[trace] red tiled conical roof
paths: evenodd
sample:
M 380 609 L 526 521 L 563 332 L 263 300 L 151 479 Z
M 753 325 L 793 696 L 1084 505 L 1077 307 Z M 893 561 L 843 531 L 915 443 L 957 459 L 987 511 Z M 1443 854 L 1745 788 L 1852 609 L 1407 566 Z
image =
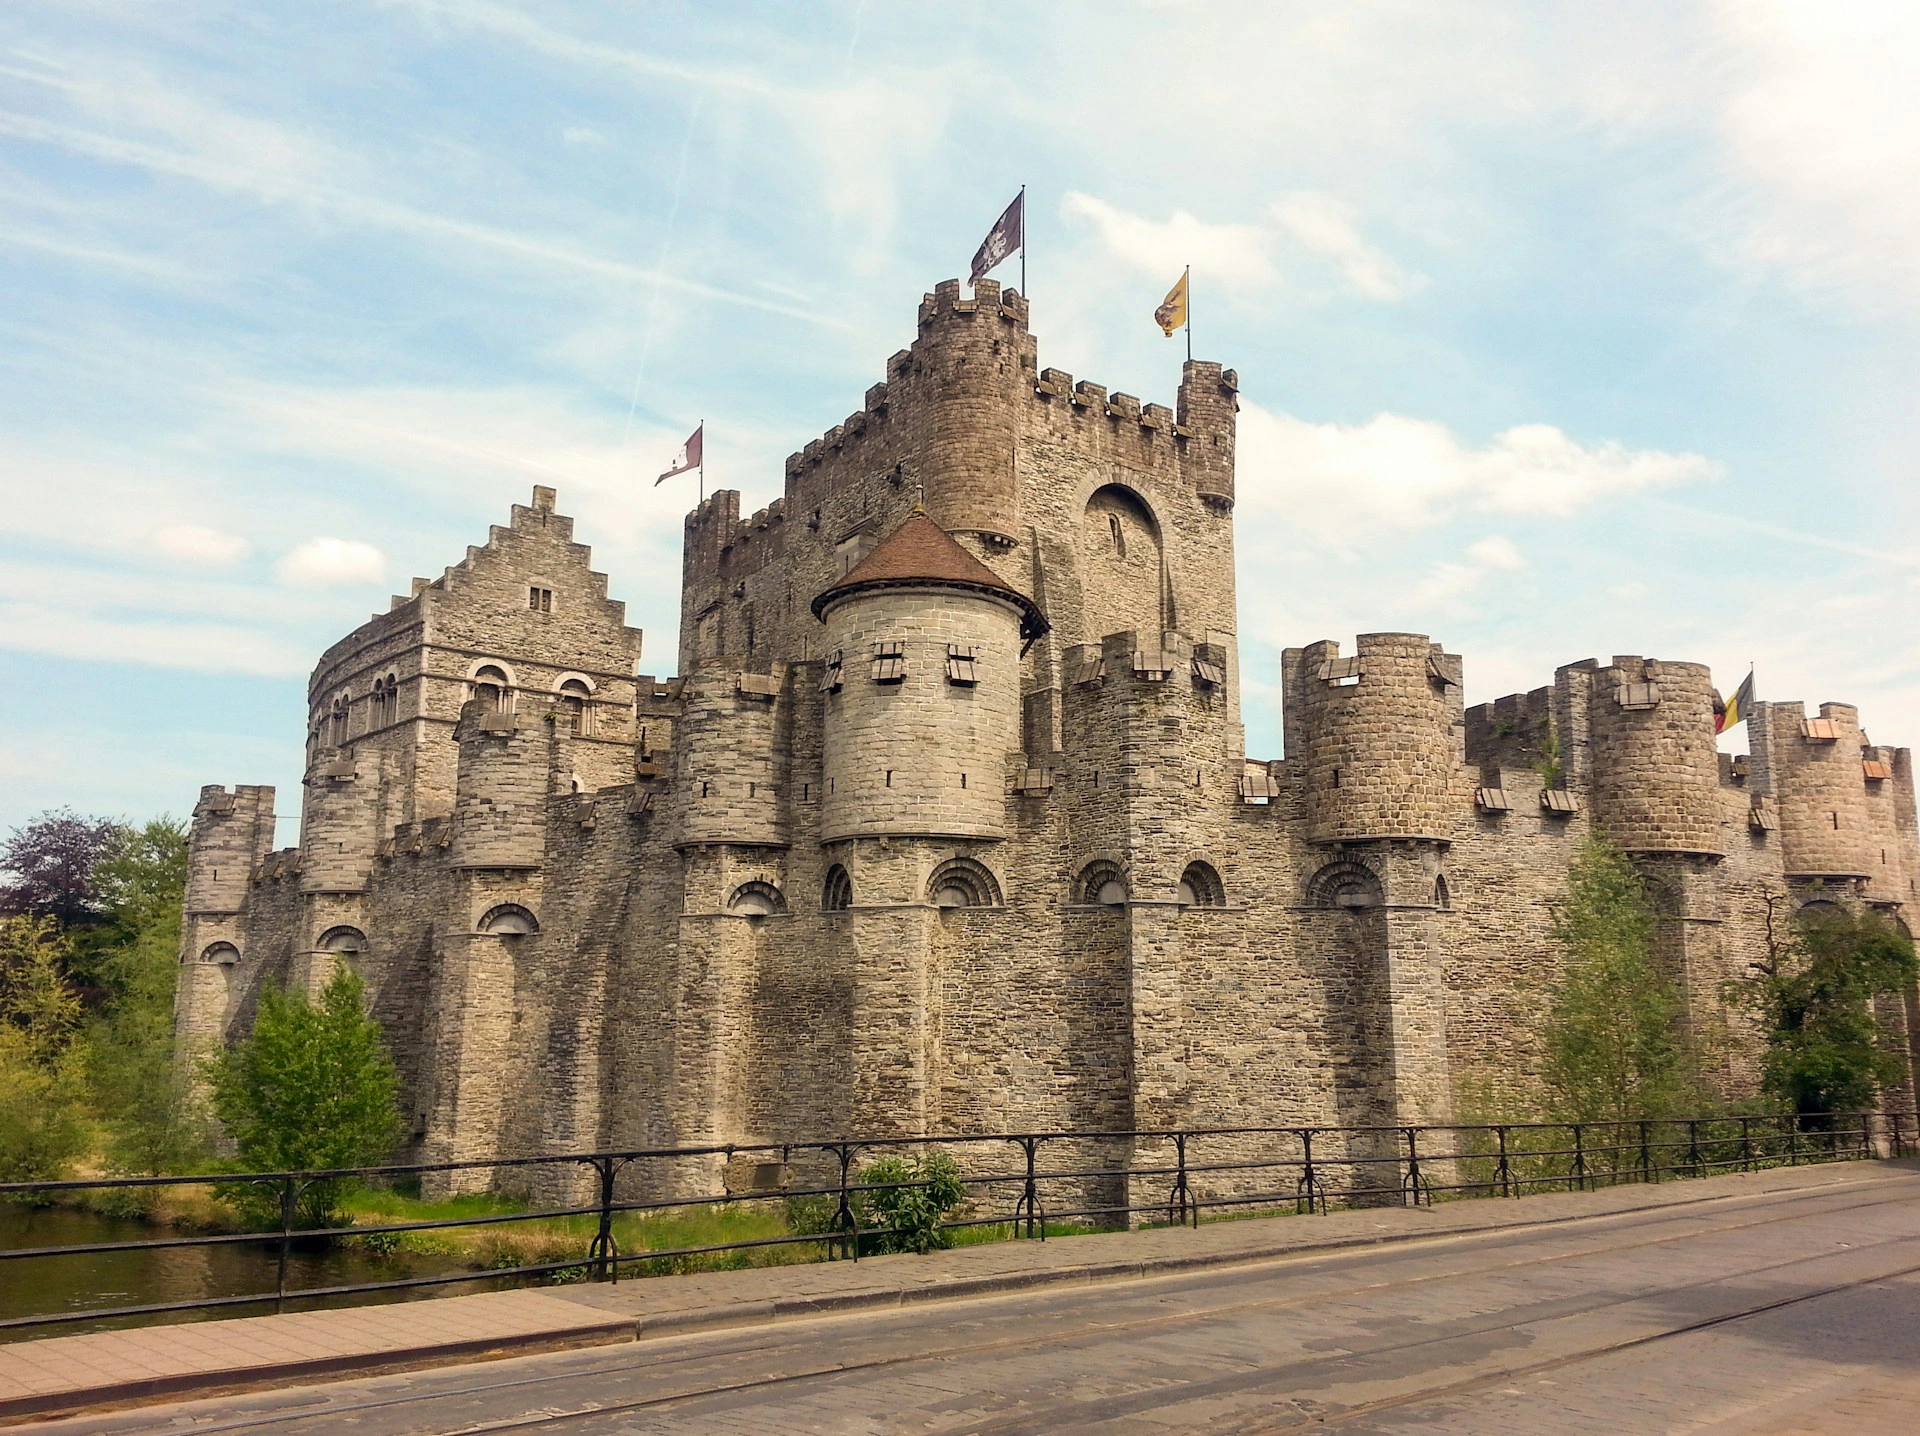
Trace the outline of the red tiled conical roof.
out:
M 944 587 L 968 589 L 1001 597 L 1021 610 L 1023 638 L 1031 638 L 1044 633 L 1049 625 L 1036 604 L 967 552 L 923 511 L 916 508 L 909 518 L 851 570 L 817 596 L 810 607 L 818 618 L 832 602 L 856 592 L 876 588 L 917 587 Z

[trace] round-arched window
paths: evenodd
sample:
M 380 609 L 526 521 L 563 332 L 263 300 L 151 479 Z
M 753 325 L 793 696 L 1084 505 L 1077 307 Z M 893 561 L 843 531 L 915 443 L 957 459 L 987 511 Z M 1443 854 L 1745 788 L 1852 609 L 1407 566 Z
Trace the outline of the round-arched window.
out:
M 1083 904 L 1121 906 L 1127 903 L 1129 895 L 1123 872 L 1116 862 L 1100 860 L 1089 864 L 1081 873 L 1076 883 L 1076 900 Z
M 822 896 L 822 910 L 829 912 L 837 912 L 849 910 L 853 903 L 853 891 L 850 876 L 844 866 L 836 863 L 829 868 L 824 881 Z
M 966 858 L 954 858 L 939 864 L 930 877 L 927 890 L 929 901 L 941 909 L 1000 906 L 1001 902 L 1000 888 L 992 873 L 977 861 Z
M 479 932 L 486 935 L 513 937 L 538 934 L 540 928 L 534 914 L 522 905 L 504 902 L 490 909 L 482 917 L 477 926 Z
M 1327 865 L 1314 874 L 1306 886 L 1310 906 L 1356 910 L 1382 906 L 1384 894 L 1378 875 L 1362 864 L 1351 860 L 1342 860 Z
M 735 889 L 728 902 L 728 912 L 750 917 L 777 915 L 785 911 L 784 897 L 773 884 L 758 880 L 746 882 Z
M 201 962 L 225 966 L 235 964 L 240 960 L 241 954 L 233 943 L 225 941 L 217 941 L 207 947 L 200 956 Z
M 562 708 L 566 712 L 571 732 L 576 735 L 584 735 L 590 733 L 592 714 L 590 704 L 591 694 L 587 684 L 582 679 L 567 679 L 561 683 L 558 691 Z
M 504 711 L 507 706 L 510 681 L 505 671 L 497 665 L 482 665 L 476 670 L 471 681 L 473 697 L 481 701 L 492 711 Z
M 347 955 L 356 955 L 366 952 L 368 945 L 364 932 L 355 927 L 342 925 L 331 928 L 322 933 L 317 944 L 317 950 Z
M 1184 870 L 1177 889 L 1177 898 L 1182 906 L 1217 907 L 1224 906 L 1226 901 L 1224 887 L 1218 873 L 1211 864 L 1197 860 L 1188 864 Z

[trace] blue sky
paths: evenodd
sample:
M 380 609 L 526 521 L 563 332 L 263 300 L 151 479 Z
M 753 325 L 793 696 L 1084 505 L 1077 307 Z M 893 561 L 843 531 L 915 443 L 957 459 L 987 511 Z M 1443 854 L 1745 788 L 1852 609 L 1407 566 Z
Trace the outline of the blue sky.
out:
M 325 6 L 168 0 L 12 0 L 0 15 L 0 556 L 0 825 L 54 804 L 126 816 L 187 809 L 201 781 L 275 782 L 296 814 L 306 672 L 324 644 L 459 556 L 536 483 L 552 483 L 646 637 L 645 670 L 672 671 L 684 486 L 650 484 L 696 419 L 708 421 L 708 478 L 758 507 L 779 493 L 782 457 L 847 414 L 911 334 L 919 293 L 956 273 L 1014 188 L 1029 186 L 1030 293 L 1043 364 L 1170 403 L 1181 356 L 1150 315 L 1182 264 L 1193 264 L 1196 350 L 1243 375 L 1238 540 L 1250 752 L 1278 753 L 1277 656 L 1283 646 L 1379 628 L 1425 630 L 1465 655 L 1469 702 L 1543 684 L 1558 663 L 1625 652 L 1709 662 L 1727 689 L 1755 662 L 1762 698 L 1857 701 L 1876 741 L 1920 740 L 1920 405 L 1920 9 L 1854 3 L 1443 4 L 678 5 L 459 0 L 341 0 Z

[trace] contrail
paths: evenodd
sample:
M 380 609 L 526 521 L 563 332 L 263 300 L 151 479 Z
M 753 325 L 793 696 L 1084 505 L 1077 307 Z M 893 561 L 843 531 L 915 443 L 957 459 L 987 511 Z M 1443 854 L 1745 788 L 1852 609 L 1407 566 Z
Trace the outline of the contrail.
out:
M 655 266 L 655 278 L 644 328 L 641 353 L 630 400 L 630 405 L 622 440 L 623 447 L 629 437 L 649 356 L 662 287 L 662 280 L 675 225 L 694 132 L 705 98 L 705 90 L 699 90 L 696 95 L 684 136 L 672 198 L 659 253 Z

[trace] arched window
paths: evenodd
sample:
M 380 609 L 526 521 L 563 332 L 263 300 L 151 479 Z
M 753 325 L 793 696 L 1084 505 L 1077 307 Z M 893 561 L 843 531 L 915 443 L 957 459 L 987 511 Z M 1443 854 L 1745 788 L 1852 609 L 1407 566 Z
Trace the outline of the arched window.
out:
M 972 859 L 954 858 L 938 865 L 930 877 L 927 890 L 929 901 L 939 908 L 992 907 L 1001 905 L 1001 892 L 996 879 L 985 866 Z
M 505 670 L 498 666 L 489 664 L 476 669 L 471 680 L 471 696 L 483 702 L 490 711 L 510 711 L 511 682 Z
M 207 947 L 200 955 L 200 962 L 226 966 L 239 962 L 241 955 L 234 943 L 224 941 L 217 941 Z
M 561 683 L 558 691 L 562 707 L 568 716 L 571 731 L 575 736 L 590 734 L 592 725 L 591 691 L 586 681 L 578 678 L 567 678 Z
M 1434 906 L 1442 911 L 1450 909 L 1450 888 L 1444 875 L 1437 875 L 1434 884 Z
M 750 917 L 777 915 L 785 912 L 785 900 L 778 888 L 769 882 L 755 880 L 742 884 L 734 890 L 727 904 L 729 912 Z
M 397 722 L 399 717 L 398 684 L 397 674 L 389 673 L 384 679 L 384 711 L 381 720 L 388 725 Z
M 514 937 L 539 934 L 538 921 L 530 910 L 519 904 L 503 903 L 488 910 L 476 926 L 481 934 L 505 937 Z
M 1307 884 L 1308 905 L 1324 908 L 1363 909 L 1381 906 L 1384 901 L 1384 893 L 1378 876 L 1363 864 L 1350 860 L 1341 860 L 1327 865 L 1314 874 Z
M 1090 905 L 1121 906 L 1128 902 L 1129 895 L 1123 872 L 1117 863 L 1105 860 L 1097 860 L 1084 868 L 1076 882 L 1075 897 L 1077 902 Z
M 822 902 L 822 911 L 837 912 L 849 910 L 853 903 L 853 891 L 850 876 L 844 866 L 836 863 L 828 869 L 823 885 Z
M 343 694 L 333 697 L 330 710 L 330 744 L 337 747 L 346 741 L 348 734 L 349 709 L 347 696 Z
M 1176 896 L 1183 907 L 1223 907 L 1226 901 L 1224 887 L 1218 873 L 1211 864 L 1197 860 L 1188 864 L 1182 874 Z
M 351 956 L 363 954 L 367 950 L 368 944 L 364 933 L 358 928 L 343 925 L 331 928 L 322 933 L 317 944 L 317 950 Z

